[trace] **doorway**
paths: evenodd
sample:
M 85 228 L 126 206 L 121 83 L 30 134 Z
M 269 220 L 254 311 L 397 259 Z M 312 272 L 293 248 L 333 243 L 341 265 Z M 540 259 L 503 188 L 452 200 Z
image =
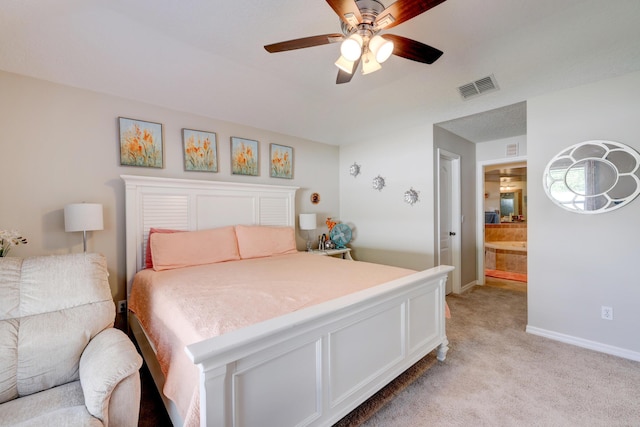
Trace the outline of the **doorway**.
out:
M 477 199 L 478 219 L 477 230 L 478 252 L 478 277 L 484 284 L 517 290 L 526 291 L 527 281 L 527 172 L 526 157 L 521 157 L 478 163 L 478 180 Z
M 463 222 L 464 217 L 469 218 L 473 217 L 474 226 L 470 232 L 474 233 L 475 239 L 465 240 L 474 242 L 468 246 L 466 245 L 461 249 L 464 261 L 468 260 L 466 254 L 470 252 L 470 256 L 475 258 L 475 266 L 469 268 L 475 269 L 474 280 L 468 285 L 485 284 L 484 273 L 484 173 L 483 166 L 503 164 L 519 161 L 526 162 L 526 156 L 518 156 L 520 144 L 525 149 L 521 152 L 526 153 L 526 100 L 514 104 L 438 123 L 434 125 L 475 145 L 475 188 L 467 193 L 468 187 L 464 188 L 465 194 L 474 193 L 466 197 L 475 197 L 475 208 L 470 212 L 464 212 L 465 216 L 460 218 L 460 227 L 466 226 Z M 435 229 L 435 245 L 439 245 L 439 230 Z M 435 147 L 445 145 L 434 142 Z M 445 146 L 457 146 L 453 142 Z M 434 157 L 437 161 L 438 155 L 434 152 Z M 434 255 L 438 256 L 437 247 Z M 434 214 L 438 215 L 437 207 Z M 438 190 L 437 183 L 434 190 Z

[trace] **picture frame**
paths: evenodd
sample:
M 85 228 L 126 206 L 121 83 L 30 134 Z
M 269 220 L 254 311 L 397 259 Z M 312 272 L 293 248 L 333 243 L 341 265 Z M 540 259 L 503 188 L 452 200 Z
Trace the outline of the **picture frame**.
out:
M 218 172 L 217 137 L 216 132 L 203 131 L 183 128 L 182 131 L 184 162 L 184 171 Z
M 134 166 L 156 168 L 164 168 L 164 150 L 163 125 L 158 123 L 122 117 L 118 118 L 119 127 L 120 161 L 120 166 Z
M 259 176 L 259 141 L 236 137 L 231 137 L 231 168 L 232 174 L 239 175 Z
M 293 156 L 293 148 L 288 146 L 272 143 L 270 146 L 270 176 L 276 178 L 293 179 L 293 174 L 294 161 Z

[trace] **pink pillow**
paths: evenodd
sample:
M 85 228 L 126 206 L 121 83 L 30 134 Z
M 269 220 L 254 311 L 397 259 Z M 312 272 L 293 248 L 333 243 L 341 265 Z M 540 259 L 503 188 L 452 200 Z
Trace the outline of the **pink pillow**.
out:
M 153 266 L 152 258 L 150 240 L 151 242 L 151 235 L 154 233 L 167 233 L 184 232 L 184 230 L 163 229 L 151 227 L 149 231 L 149 235 L 147 241 L 147 245 L 145 255 L 145 268 L 152 268 Z
M 297 252 L 294 231 L 293 227 L 246 226 L 240 225 L 235 227 L 236 234 L 240 256 L 243 259 L 264 257 Z
M 153 269 L 157 271 L 234 260 L 240 259 L 236 238 L 233 225 L 214 229 L 184 232 L 180 233 L 154 233 L 150 239 L 153 264 Z

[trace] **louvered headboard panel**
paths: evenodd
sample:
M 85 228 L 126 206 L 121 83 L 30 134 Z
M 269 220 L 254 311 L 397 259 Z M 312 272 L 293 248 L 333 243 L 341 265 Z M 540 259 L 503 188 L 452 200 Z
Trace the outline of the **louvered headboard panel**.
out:
M 146 245 L 150 227 L 188 230 L 198 230 L 238 224 L 253 225 L 295 226 L 295 194 L 298 187 L 196 180 L 120 175 L 125 183 L 127 296 L 135 273 L 144 267 Z

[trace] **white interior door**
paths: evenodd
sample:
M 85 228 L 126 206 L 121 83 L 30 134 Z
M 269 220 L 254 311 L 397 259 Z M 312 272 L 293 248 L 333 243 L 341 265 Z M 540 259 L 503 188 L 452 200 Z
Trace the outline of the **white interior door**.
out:
M 450 198 L 451 190 L 451 160 L 446 158 L 440 158 L 439 179 L 440 205 L 439 219 L 440 217 L 440 233 L 439 237 L 440 241 L 440 264 L 453 265 L 451 250 L 451 237 L 449 233 L 451 232 L 451 202 Z M 452 281 L 448 280 L 446 286 L 446 294 L 452 292 Z
M 438 197 L 438 235 L 439 242 L 438 255 L 439 265 L 450 265 L 456 267 L 451 275 L 451 279 L 446 282 L 446 294 L 453 292 L 457 293 L 461 292 L 460 273 L 461 264 L 460 259 L 460 243 L 461 239 L 460 232 L 460 185 L 459 156 L 442 150 L 438 150 L 439 154 Z

